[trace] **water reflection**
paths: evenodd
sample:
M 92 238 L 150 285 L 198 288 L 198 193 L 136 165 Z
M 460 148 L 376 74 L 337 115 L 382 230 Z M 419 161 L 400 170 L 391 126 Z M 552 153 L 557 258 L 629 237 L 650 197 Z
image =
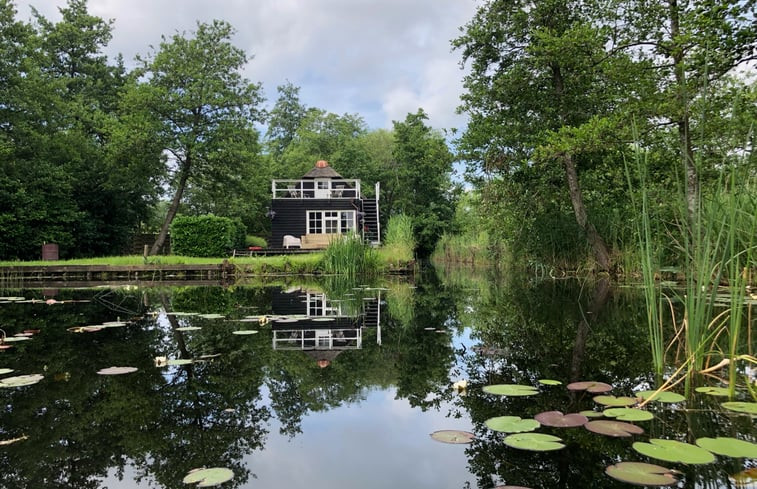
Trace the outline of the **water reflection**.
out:
M 40 333 L 0 354 L 0 368 L 14 368 L 18 374 L 43 373 L 46 378 L 35 386 L 1 390 L 0 440 L 28 436 L 22 441 L 0 448 L 0 488 L 187 487 L 180 481 L 189 470 L 202 466 L 232 468 L 236 477 L 222 487 L 283 487 L 301 484 L 316 487 L 491 487 L 504 483 L 534 487 L 626 487 L 605 476 L 604 467 L 620 459 L 640 460 L 627 440 L 608 439 L 579 428 L 560 432 L 569 449 L 542 455 L 510 449 L 482 423 L 490 417 L 511 414 L 529 418 L 541 411 L 595 409 L 591 396 L 555 386 L 541 386 L 539 395 L 526 398 L 495 398 L 481 393 L 481 386 L 498 382 L 537 385 L 539 379 L 606 381 L 622 394 L 651 383 L 642 298 L 631 290 L 595 283 L 484 279 L 481 275 L 458 277 L 429 274 L 412 283 L 395 279 L 367 285 L 337 281 L 238 286 L 59 290 L 49 306 L 42 289 L 7 291 L 36 301 L 0 301 L 0 326 L 9 336 L 25 329 L 40 329 Z M 712 399 L 704 399 L 692 409 L 652 405 L 656 419 L 645 426 L 647 436 L 685 439 L 707 435 L 756 437 L 752 418 L 724 414 Z M 717 464 L 693 469 L 681 466 L 688 484 L 728 488 L 728 476 L 750 466 L 748 461 L 722 460 Z M 433 442 L 428 435 L 439 429 L 466 429 L 478 436 L 472 445 L 461 447 Z M 120 319 L 129 324 L 89 333 L 69 333 L 68 327 L 100 324 Z M 95 372 L 109 366 L 138 366 L 136 373 L 108 378 Z M 194 360 L 187 364 L 156 367 L 155 358 Z M 460 395 L 449 386 L 462 378 L 468 381 L 467 395 Z M 232 334 L 241 330 L 258 332 L 247 335 Z

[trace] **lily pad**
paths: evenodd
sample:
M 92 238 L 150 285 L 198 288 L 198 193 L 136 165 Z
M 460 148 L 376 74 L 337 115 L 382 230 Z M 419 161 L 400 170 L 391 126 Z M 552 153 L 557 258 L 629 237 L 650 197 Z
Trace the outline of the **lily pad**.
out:
M 618 407 L 629 406 L 633 405 L 637 403 L 637 398 L 624 396 L 619 397 L 607 395 L 599 395 L 601 396 L 596 396 L 592 399 L 597 403 L 606 406 Z
M 498 417 L 494 417 L 486 420 L 485 423 L 488 428 L 499 432 L 512 433 L 529 432 L 539 428 L 540 424 L 539 421 L 532 419 L 523 419 L 517 416 L 502 416 Z
M 110 322 L 106 322 L 102 323 L 102 326 L 107 327 L 121 327 L 126 326 L 127 323 L 123 321 L 108 321 Z
M 551 386 L 562 385 L 562 382 L 557 380 L 549 379 L 542 379 L 538 380 L 538 382 L 543 385 L 547 385 Z
M 14 369 L 6 368 L 0 368 L 0 375 L 4 375 L 8 373 L 10 373 L 14 371 Z
M 507 436 L 504 440 L 505 444 L 513 448 L 532 451 L 551 451 L 561 449 L 565 447 L 561 438 L 552 435 L 540 433 L 518 433 Z
M 592 410 L 584 410 L 579 412 L 579 414 L 586 416 L 588 418 L 600 418 L 604 416 L 603 412 L 600 412 Z
M 202 327 L 192 326 L 187 326 L 185 327 L 180 327 L 176 328 L 176 331 L 194 331 L 202 329 L 200 328 Z
M 696 444 L 701 448 L 722 456 L 737 458 L 748 458 L 757 459 L 757 444 L 752 442 L 729 437 L 725 437 L 709 438 L 708 437 L 696 439 Z
M 464 444 L 471 443 L 475 437 L 474 434 L 466 431 L 454 430 L 440 430 L 430 434 L 432 439 L 440 442 L 452 444 Z
M 31 339 L 30 337 L 26 336 L 14 336 L 10 337 L 5 337 L 3 340 L 4 343 L 10 343 L 14 342 L 27 341 Z
M 611 408 L 604 410 L 603 414 L 607 417 L 614 418 L 620 421 L 634 422 L 650 420 L 654 418 L 653 414 L 645 410 L 633 408 Z
M 170 359 L 165 362 L 166 365 L 171 366 L 175 366 L 186 365 L 194 363 L 194 359 Z
M 757 467 L 752 467 L 733 475 L 731 478 L 734 483 L 736 487 L 751 487 L 749 486 L 757 481 Z
M 697 392 L 702 393 L 713 396 L 726 397 L 730 395 L 729 389 L 724 387 L 710 387 L 704 386 L 702 387 L 698 387 L 694 390 Z
M 117 367 L 113 367 L 105 368 L 98 371 L 97 373 L 101 375 L 118 375 L 136 372 L 139 369 L 135 367 Z
M 209 314 L 201 314 L 198 316 L 207 319 L 222 319 L 226 317 L 223 314 L 211 313 Z
M 27 375 L 22 375 L 4 378 L 5 379 L 0 379 L 0 387 L 6 388 L 27 386 L 35 384 L 42 380 L 44 376 L 40 374 L 31 374 Z
M 553 427 L 562 427 L 564 428 L 581 426 L 588 422 L 588 417 L 577 413 L 564 414 L 559 411 L 549 411 L 540 413 L 534 416 L 535 420 L 543 425 Z
M 618 480 L 632 484 L 644 486 L 668 486 L 678 483 L 677 479 L 674 475 L 675 471 L 656 465 L 652 464 L 637 462 L 622 462 L 607 467 L 605 471 L 607 475 Z
M 722 407 L 729 410 L 741 413 L 751 414 L 749 415 L 757 416 L 757 402 L 747 402 L 735 401 L 733 402 L 726 402 L 721 404 Z
M 573 391 L 578 391 L 585 390 L 591 393 L 601 393 L 608 392 L 612 390 L 612 386 L 608 384 L 602 382 L 590 381 L 581 381 L 579 382 L 574 382 L 567 385 L 567 389 Z
M 610 420 L 596 420 L 587 422 L 584 426 L 589 431 L 599 434 L 615 437 L 629 437 L 633 435 L 644 434 L 644 429 L 636 425 L 620 421 Z
M 67 331 L 77 333 L 88 333 L 102 331 L 100 330 L 105 329 L 101 326 L 82 326 L 78 327 L 73 327 L 67 328 Z
M 644 400 L 648 400 L 655 401 L 665 403 L 676 403 L 684 401 L 685 397 L 682 395 L 677 393 L 666 391 L 642 391 L 635 394 Z
M 183 483 L 188 484 L 197 484 L 197 487 L 209 487 L 216 486 L 231 480 L 234 476 L 233 471 L 227 468 L 216 467 L 212 468 L 200 468 L 191 470 L 183 479 Z
M 634 449 L 641 454 L 649 457 L 672 462 L 676 462 L 688 464 L 707 464 L 715 461 L 715 456 L 710 452 L 698 446 L 674 440 L 656 439 L 651 439 L 649 443 L 643 442 L 636 442 L 632 445 Z
M 497 384 L 495 385 L 490 385 L 483 387 L 483 391 L 490 394 L 505 396 L 530 396 L 538 393 L 538 389 L 532 386 L 511 384 Z
M 238 331 L 233 331 L 232 334 L 239 335 L 251 335 L 256 334 L 260 331 L 256 330 L 236 330 Z

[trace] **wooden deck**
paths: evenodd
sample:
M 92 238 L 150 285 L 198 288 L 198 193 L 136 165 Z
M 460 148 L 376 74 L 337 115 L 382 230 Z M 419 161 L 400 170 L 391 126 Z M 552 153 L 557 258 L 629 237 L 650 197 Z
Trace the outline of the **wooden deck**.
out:
M 235 266 L 225 261 L 224 263 L 209 265 L 182 265 L 154 264 L 115 266 L 105 265 L 56 265 L 52 264 L 43 266 L 18 266 L 0 267 L 0 282 L 12 283 L 17 281 L 22 283 L 37 282 L 52 282 L 69 283 L 86 282 L 90 284 L 100 282 L 105 283 L 129 281 L 137 282 L 144 281 L 204 281 L 209 280 L 222 282 L 233 281 L 235 274 Z

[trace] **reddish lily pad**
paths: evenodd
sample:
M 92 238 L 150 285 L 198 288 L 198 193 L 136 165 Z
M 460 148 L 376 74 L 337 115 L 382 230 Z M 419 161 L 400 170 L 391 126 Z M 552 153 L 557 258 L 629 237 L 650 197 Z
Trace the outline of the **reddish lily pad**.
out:
M 649 443 L 643 442 L 636 442 L 632 445 L 635 450 L 643 455 L 665 461 L 689 464 L 707 464 L 715 461 L 715 456 L 710 452 L 698 446 L 674 440 L 656 439 L 651 439 Z
M 675 471 L 656 465 L 638 462 L 622 462 L 607 467 L 605 471 L 607 475 L 620 481 L 642 486 L 667 486 L 676 484 L 678 481 L 675 475 Z
M 601 393 L 608 392 L 612 390 L 612 386 L 608 384 L 602 382 L 590 381 L 581 381 L 579 382 L 574 382 L 567 385 L 567 389 L 573 391 L 578 391 L 585 390 L 591 393 Z
M 647 421 L 653 419 L 654 415 L 648 411 L 635 408 L 612 408 L 604 410 L 603 414 L 607 417 L 614 418 L 620 421 L 634 422 L 643 421 Z
M 216 467 L 212 468 L 200 468 L 191 470 L 183 479 L 183 483 L 188 484 L 197 484 L 197 487 L 210 487 L 219 485 L 233 479 L 234 475 L 233 471 L 227 468 Z
M 135 367 L 118 367 L 112 366 L 114 367 L 105 368 L 98 371 L 97 373 L 101 375 L 118 375 L 136 372 L 139 369 Z
M 560 427 L 564 428 L 581 426 L 588 422 L 588 417 L 577 413 L 564 414 L 559 411 L 550 411 L 537 414 L 534 419 L 543 425 L 553 427 Z
M 662 403 L 676 403 L 684 401 L 685 397 L 682 395 L 677 393 L 666 391 L 642 391 L 635 394 L 645 400 L 661 402 Z
M 705 438 L 695 440 L 698 446 L 718 455 L 735 458 L 746 458 L 757 459 L 757 444 L 749 441 L 728 437 Z
M 532 451 L 552 451 L 561 449 L 565 447 L 561 438 L 551 435 L 540 433 L 518 433 L 507 436 L 504 440 L 505 444 L 513 448 Z
M 538 393 L 538 389 L 535 387 L 526 385 L 506 384 L 499 384 L 495 385 L 490 385 L 483 387 L 483 391 L 490 394 L 505 396 L 530 396 Z
M 606 406 L 619 407 L 628 406 L 632 406 L 638 402 L 637 398 L 624 396 L 619 397 L 608 395 L 599 395 L 601 396 L 596 396 L 592 399 L 597 403 Z
M 440 442 L 452 444 L 464 444 L 471 443 L 475 437 L 472 433 L 466 431 L 454 430 L 440 430 L 430 434 L 432 439 Z
M 525 419 L 515 416 L 501 416 L 499 417 L 494 417 L 486 420 L 485 423 L 488 428 L 500 432 L 511 433 L 530 432 L 540 427 L 540 422 L 534 419 Z
M 736 487 L 750 487 L 750 484 L 757 482 L 757 467 L 752 467 L 733 475 L 731 478 Z
M 643 428 L 626 422 L 610 420 L 597 420 L 588 422 L 583 426 L 590 431 L 599 434 L 615 437 L 629 437 L 633 435 L 643 434 L 644 432 Z

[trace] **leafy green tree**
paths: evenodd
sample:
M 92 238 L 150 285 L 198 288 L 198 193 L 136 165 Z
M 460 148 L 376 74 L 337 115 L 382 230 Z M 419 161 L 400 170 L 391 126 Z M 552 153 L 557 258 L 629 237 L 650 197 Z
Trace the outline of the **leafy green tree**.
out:
M 290 81 L 285 84 L 277 87 L 279 97 L 269 115 L 268 120 L 268 129 L 266 135 L 266 141 L 268 150 L 275 158 L 279 158 L 285 150 L 294 139 L 299 128 L 307 112 L 306 106 L 302 104 L 299 98 L 299 93 L 300 87 L 294 86 Z
M 407 115 L 404 121 L 394 121 L 394 135 L 395 143 L 392 154 L 393 158 L 396 162 L 396 175 L 391 192 L 395 197 L 388 213 L 404 213 L 413 219 L 418 251 L 423 256 L 428 256 L 432 252 L 436 242 L 450 225 L 454 214 L 455 194 L 451 181 L 452 165 L 454 158 L 442 136 L 424 123 L 428 118 L 423 110 L 419 109 L 416 113 Z
M 201 186 L 204 180 L 214 181 L 217 176 L 235 174 L 240 166 L 249 159 L 250 140 L 258 137 L 252 123 L 262 118 L 258 106 L 262 101 L 259 84 L 251 83 L 240 74 L 247 61 L 247 55 L 229 41 L 234 32 L 230 24 L 217 20 L 209 24 L 199 23 L 192 37 L 177 33 L 169 39 L 164 37 L 157 52 L 144 59 L 137 73 L 146 80 L 137 86 L 133 99 L 160 123 L 159 137 L 164 149 L 169 155 L 166 171 L 173 194 L 164 223 L 150 253 L 155 255 L 162 245 L 171 223 L 179 208 L 185 191 L 189 185 Z

